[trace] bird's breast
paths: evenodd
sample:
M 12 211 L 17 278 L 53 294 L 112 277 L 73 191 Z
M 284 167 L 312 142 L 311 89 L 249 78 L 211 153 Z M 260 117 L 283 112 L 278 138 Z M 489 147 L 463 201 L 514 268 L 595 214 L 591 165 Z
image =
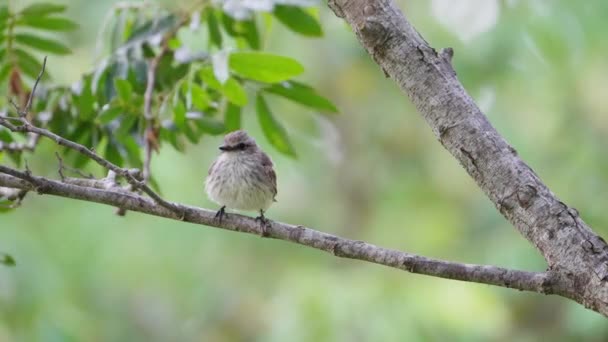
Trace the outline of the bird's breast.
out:
M 217 161 L 208 177 L 205 185 L 206 191 L 211 200 L 221 205 L 225 205 L 230 208 L 240 210 L 248 210 L 252 211 L 265 210 L 272 204 L 274 197 L 271 186 L 264 172 L 263 166 L 253 158 L 249 158 L 236 154 L 232 155 L 229 153 L 220 156 Z

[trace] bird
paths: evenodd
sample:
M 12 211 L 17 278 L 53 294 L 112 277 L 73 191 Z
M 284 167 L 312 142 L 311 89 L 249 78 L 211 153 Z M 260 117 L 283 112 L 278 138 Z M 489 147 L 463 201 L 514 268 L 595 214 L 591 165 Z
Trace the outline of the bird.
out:
M 209 168 L 208 175 L 205 181 L 205 190 L 209 199 L 221 206 L 214 217 L 221 223 L 227 208 L 242 211 L 257 211 L 260 215 L 255 219 L 262 224 L 262 234 L 266 234 L 265 228 L 268 222 L 264 214 L 276 200 L 277 190 L 276 175 L 271 158 L 259 148 L 255 140 L 245 130 L 236 130 L 225 135 L 223 143 L 219 148 L 221 152 Z

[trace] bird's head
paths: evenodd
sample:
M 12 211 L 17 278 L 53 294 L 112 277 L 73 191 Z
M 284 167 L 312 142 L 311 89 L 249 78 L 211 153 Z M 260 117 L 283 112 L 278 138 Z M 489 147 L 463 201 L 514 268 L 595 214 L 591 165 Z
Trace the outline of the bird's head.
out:
M 257 145 L 254 139 L 250 136 L 243 130 L 238 130 L 227 134 L 224 138 L 224 143 L 218 148 L 224 152 L 256 151 Z

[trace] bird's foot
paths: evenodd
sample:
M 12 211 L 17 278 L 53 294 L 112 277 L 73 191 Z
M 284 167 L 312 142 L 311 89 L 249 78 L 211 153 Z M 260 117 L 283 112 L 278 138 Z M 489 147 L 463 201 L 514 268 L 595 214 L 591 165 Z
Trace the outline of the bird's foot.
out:
M 222 220 L 226 213 L 225 214 L 225 210 L 226 206 L 222 206 L 217 212 L 215 215 L 214 219 L 217 220 L 220 225 L 222 222 Z
M 264 215 L 264 211 L 260 209 L 260 216 L 256 217 L 255 219 L 260 225 L 260 236 L 263 237 L 270 237 L 268 229 L 270 225 L 270 220 L 267 219 Z

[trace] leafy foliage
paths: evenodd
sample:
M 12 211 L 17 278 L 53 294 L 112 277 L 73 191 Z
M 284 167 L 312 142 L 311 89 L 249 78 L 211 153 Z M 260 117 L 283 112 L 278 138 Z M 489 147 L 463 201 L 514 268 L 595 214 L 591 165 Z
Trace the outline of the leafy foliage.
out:
M 219 135 L 241 128 L 241 115 L 248 110 L 248 104 L 254 102 L 258 120 L 269 143 L 282 153 L 295 157 L 296 153 L 278 116 L 274 116 L 262 94 L 274 94 L 319 112 L 336 113 L 338 108 L 309 86 L 294 80 L 305 71 L 300 63 L 291 58 L 260 51 L 262 38 L 257 22 L 260 12 L 271 12 L 275 18 L 292 31 L 308 37 L 322 36 L 321 27 L 312 9 L 288 5 L 275 5 L 270 8 L 238 8 L 220 4 L 214 5 L 202 3 L 187 13 L 172 13 L 159 8 L 150 8 L 134 3 L 117 7 L 109 23 L 101 29 L 104 55 L 95 67 L 78 82 L 68 87 L 47 88 L 37 94 L 32 111 L 34 118 L 54 132 L 93 149 L 118 166 L 141 167 L 143 146 L 152 142 L 156 145 L 168 144 L 179 151 L 184 151 L 187 142 L 197 144 L 203 135 Z M 66 6 L 49 3 L 37 3 L 17 11 L 5 5 L 0 6 L 0 82 L 8 87 L 9 95 L 23 105 L 31 85 L 41 69 L 41 53 L 64 55 L 72 52 L 55 34 L 78 29 L 77 24 L 62 16 Z M 82 168 L 89 160 L 67 149 L 64 153 L 74 166 Z M 1 128 L 1 138 L 9 142 L 18 138 Z M 147 94 L 148 82 L 154 82 L 152 91 Z M 200 39 L 203 35 L 204 45 L 201 49 Z

